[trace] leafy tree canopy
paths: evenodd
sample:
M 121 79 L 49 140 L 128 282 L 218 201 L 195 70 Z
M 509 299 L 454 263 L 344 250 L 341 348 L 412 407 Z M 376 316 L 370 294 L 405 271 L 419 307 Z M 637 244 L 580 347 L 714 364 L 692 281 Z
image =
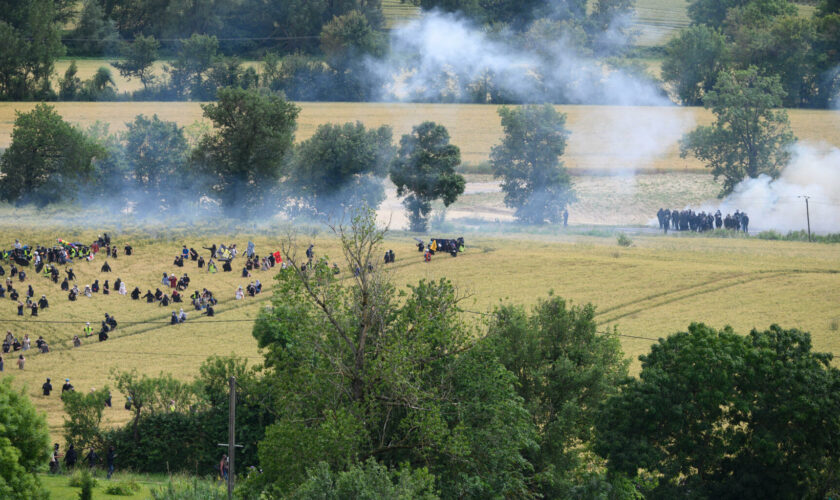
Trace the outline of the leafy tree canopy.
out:
M 412 128 L 412 133 L 403 135 L 401 139 L 397 155 L 391 167 L 390 178 L 397 188 L 397 196 L 407 196 L 403 202 L 409 215 L 411 231 L 424 232 L 428 229 L 428 217 L 431 211 L 431 202 L 438 199 L 442 200 L 445 206 L 452 204 L 465 189 L 465 178 L 455 172 L 455 167 L 460 164 L 460 151 L 457 146 L 450 144 L 449 134 L 445 127 L 431 122 L 425 122 Z
M 217 91 L 218 103 L 202 104 L 204 116 L 212 121 L 215 129 L 214 133 L 205 135 L 191 157 L 211 178 L 211 190 L 220 197 L 223 205 L 228 209 L 237 210 L 241 213 L 251 213 L 268 201 L 268 194 L 275 189 L 286 164 L 286 155 L 291 153 L 299 108 L 280 96 L 263 94 L 256 91 L 236 88 L 227 88 Z
M 528 223 L 559 222 L 562 218 L 562 213 L 566 206 L 576 200 L 569 175 L 559 158 L 564 153 L 569 132 L 565 127 L 566 115 L 558 113 L 551 105 L 514 108 L 501 107 L 499 111 L 505 135 L 501 144 L 493 147 L 491 151 L 490 162 L 493 168 L 495 177 L 502 179 L 501 188 L 505 195 L 505 204 L 516 210 L 516 216 L 520 221 Z
M 80 182 L 89 177 L 93 170 L 92 163 L 94 159 L 105 154 L 105 150 L 79 130 L 63 120 L 53 107 L 42 103 L 29 112 L 17 114 L 10 147 L 0 156 L 0 170 L 3 174 L 0 184 L 0 198 L 15 203 L 35 203 L 39 205 L 73 199 L 80 190 Z
M 312 207 L 321 213 L 339 215 L 346 211 L 354 211 L 365 205 L 376 209 L 385 196 L 382 180 L 395 154 L 391 128 L 387 126 L 369 130 L 360 122 L 339 125 L 327 124 L 319 126 L 313 136 L 301 143 L 297 149 L 292 182 L 297 190 Z
M 15 500 L 48 499 L 48 494 L 42 487 L 36 473 L 47 463 L 50 452 L 49 432 L 44 416 L 38 413 L 29 399 L 24 393 L 13 388 L 11 378 L 4 377 L 0 382 L 0 497 Z
M 721 196 L 730 193 L 739 182 L 746 178 L 755 178 L 762 174 L 777 177 L 790 158 L 790 146 L 795 142 L 786 111 L 774 109 L 781 106 L 784 92 L 777 76 L 763 77 L 754 66 L 746 70 L 720 73 L 714 89 L 707 94 L 704 100 L 704 107 L 712 110 L 716 117 L 715 123 L 709 126 L 700 126 L 685 135 L 681 141 L 681 156 L 694 155 L 712 169 L 715 178 L 723 177 L 724 181 Z
M 830 365 L 831 355 L 812 352 L 810 336 L 797 330 L 785 330 L 775 325 L 766 331 L 752 331 L 749 336 L 739 336 L 728 328 L 718 331 L 701 324 L 692 324 L 686 332 L 675 334 L 656 343 L 649 354 L 641 357 L 642 369 L 639 378 L 627 380 L 620 394 L 612 396 L 597 423 L 598 435 L 596 449 L 607 458 L 610 470 L 634 476 L 644 471 L 660 478 L 652 493 L 652 498 L 696 497 L 701 498 L 823 498 L 837 492 L 836 471 L 840 450 L 833 437 L 840 429 L 840 371 Z

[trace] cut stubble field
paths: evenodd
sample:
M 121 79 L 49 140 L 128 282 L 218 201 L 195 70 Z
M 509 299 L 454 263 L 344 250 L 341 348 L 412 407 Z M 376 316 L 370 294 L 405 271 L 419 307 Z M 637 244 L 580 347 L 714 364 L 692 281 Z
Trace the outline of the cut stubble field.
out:
M 384 245 L 396 251 L 397 263 L 387 269 L 398 286 L 446 276 L 467 296 L 462 305 L 479 333 L 486 313 L 502 301 L 530 306 L 551 291 L 578 304 L 591 302 L 597 306 L 600 329 L 618 328 L 625 354 L 633 360 L 632 371 L 638 371 L 638 356 L 648 351 L 652 340 L 686 328 L 691 321 L 702 321 L 717 327 L 732 325 L 740 334 L 775 323 L 811 331 L 817 351 L 840 352 L 840 341 L 835 330 L 837 294 L 840 284 L 840 250 L 838 246 L 736 239 L 669 236 L 634 236 L 634 247 L 618 248 L 613 237 L 591 237 L 573 228 L 569 232 L 555 231 L 546 235 L 467 234 L 468 251 L 456 258 L 439 254 L 429 264 L 423 262 L 411 234 L 392 232 Z M 122 408 L 124 400 L 113 388 L 110 371 L 135 369 L 152 375 L 167 371 L 182 379 L 192 379 L 206 356 L 236 354 L 257 365 L 261 359 L 251 329 L 259 310 L 270 303 L 272 278 L 276 271 L 254 272 L 267 289 L 261 296 L 234 301 L 235 288 L 252 280 L 240 277 L 241 263 L 230 273 L 207 274 L 190 262 L 181 270 L 170 263 L 183 243 L 197 248 L 212 243 L 234 242 L 243 248 L 250 238 L 261 253 L 278 248 L 285 228 L 271 227 L 249 232 L 242 230 L 225 234 L 177 229 L 152 238 L 141 232 L 115 235 L 116 243 L 132 242 L 137 255 L 111 260 L 114 273 L 100 273 L 101 259 L 73 265 L 79 285 L 119 277 L 144 291 L 160 287 L 162 272 L 189 273 L 193 280 L 189 291 L 206 287 L 214 292 L 220 301 L 215 318 L 200 317 L 188 306 L 189 321 L 176 327 L 167 323 L 174 305 L 166 308 L 115 294 L 83 297 L 71 303 L 57 285 L 40 276 L 30 276 L 36 295 L 46 294 L 52 305 L 36 319 L 16 316 L 14 303 L 7 298 L 0 301 L 0 327 L 35 338 L 42 334 L 54 348 L 48 355 L 29 352 L 26 370 L 18 371 L 11 356 L 6 358 L 6 376 L 15 376 L 18 383 L 26 386 L 39 410 L 46 412 L 53 437 L 59 439 L 63 417 L 58 391 L 49 397 L 40 396 L 40 385 L 50 376 L 56 389 L 69 377 L 78 391 L 110 385 L 114 394 L 114 407 L 105 411 L 108 424 L 123 424 L 131 415 Z M 80 334 L 86 320 L 97 326 L 106 311 L 115 315 L 120 325 L 110 340 L 100 343 L 89 337 L 80 348 L 69 347 L 72 334 Z M 5 227 L 2 234 L 19 237 L 27 243 L 48 243 L 61 236 L 86 242 L 96 235 L 88 230 L 69 234 L 60 230 L 25 231 L 23 225 Z M 339 256 L 338 242 L 323 231 L 304 230 L 297 237 L 300 250 L 313 240 L 318 255 Z

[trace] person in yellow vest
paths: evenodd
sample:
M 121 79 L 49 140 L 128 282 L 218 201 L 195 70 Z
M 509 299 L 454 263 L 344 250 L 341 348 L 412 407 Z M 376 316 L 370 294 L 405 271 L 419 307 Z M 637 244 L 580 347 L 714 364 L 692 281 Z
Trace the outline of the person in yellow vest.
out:
M 85 337 L 89 337 L 92 336 L 93 329 L 92 328 L 89 321 L 88 323 L 87 321 L 86 325 L 83 330 L 84 334 Z

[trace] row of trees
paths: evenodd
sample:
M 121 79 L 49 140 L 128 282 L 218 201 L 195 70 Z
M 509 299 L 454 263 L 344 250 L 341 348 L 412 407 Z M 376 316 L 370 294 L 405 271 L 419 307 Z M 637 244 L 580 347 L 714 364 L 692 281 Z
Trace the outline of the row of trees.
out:
M 796 4 L 786 1 L 755 0 L 732 2 L 722 2 L 715 0 L 694 0 L 689 5 L 688 12 L 693 24 L 666 44 L 662 76 L 682 102 L 693 105 L 701 104 L 719 79 L 721 71 L 743 70 L 755 65 L 764 76 L 777 76 L 784 90 L 783 104 L 788 107 L 825 107 L 830 105 L 840 89 L 840 75 L 837 71 L 840 53 L 840 5 L 830 0 L 822 0 L 811 18 L 800 16 Z
M 16 203 L 41 205 L 71 201 L 108 201 L 124 210 L 130 204 L 138 214 L 178 213 L 207 199 L 216 201 L 228 215 L 251 216 L 284 209 L 293 214 L 308 213 L 317 217 L 336 216 L 363 205 L 376 208 L 385 198 L 383 179 L 389 174 L 409 213 L 412 231 L 426 231 L 433 201 L 441 200 L 446 207 L 465 191 L 465 179 L 454 170 L 460 165 L 460 151 L 442 125 L 426 121 L 401 138 L 398 148 L 394 146 L 390 126 L 367 130 L 361 123 L 321 124 L 310 139 L 293 145 L 299 108 L 277 95 L 232 88 L 221 89 L 218 102 L 201 106 L 213 130 L 187 129 L 155 117 L 137 116 L 124 133 L 115 135 L 98 125 L 85 132 L 65 122 L 52 107 L 41 103 L 32 112 L 17 114 L 10 147 L 0 156 L 0 199 Z M 505 201 L 524 223 L 557 222 L 564 207 L 575 199 L 569 177 L 559 160 L 564 151 L 566 139 L 565 117 L 549 106 L 499 110 L 507 138 L 493 150 L 492 163 L 496 175 L 504 180 Z
M 834 438 L 840 429 L 840 371 L 831 366 L 831 355 L 813 352 L 809 334 L 776 326 L 744 336 L 698 324 L 657 342 L 644 357 L 638 378 L 629 378 L 616 331 L 598 331 L 593 305 L 573 305 L 551 294 L 529 311 L 518 305 L 501 304 L 481 322 L 466 322 L 461 305 L 464 296 L 448 280 L 423 281 L 400 291 L 377 266 L 385 233 L 375 227 L 373 214 L 361 214 L 346 227 L 335 227 L 347 268 L 358 265 L 361 273 L 346 279 L 335 277 L 325 256 L 309 271 L 301 271 L 291 238 L 282 247 L 290 266 L 279 273 L 271 307 L 263 309 L 252 330 L 265 358 L 258 371 L 235 359 L 210 357 L 194 384 L 115 371 L 116 387 L 132 399 L 134 418 L 125 428 L 102 433 L 98 418 L 75 418 L 85 412 L 69 403 L 77 399 L 102 412 L 96 393 L 64 396 L 68 416 L 66 438 L 77 445 L 115 445 L 122 464 L 143 471 L 161 471 L 166 460 L 171 469 L 194 472 L 212 468 L 219 452 L 215 445 L 226 433 L 227 376 L 238 377 L 237 442 L 244 446 L 237 459 L 240 472 L 253 464 L 263 471 L 238 482 L 241 498 L 334 498 L 340 491 L 349 497 L 494 498 L 827 498 L 837 494 L 840 450 Z

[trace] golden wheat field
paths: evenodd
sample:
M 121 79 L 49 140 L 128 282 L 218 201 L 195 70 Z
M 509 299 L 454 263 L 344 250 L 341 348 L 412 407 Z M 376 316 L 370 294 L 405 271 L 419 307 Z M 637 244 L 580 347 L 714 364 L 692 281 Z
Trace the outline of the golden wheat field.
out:
M 638 369 L 637 357 L 648 350 L 652 340 L 684 328 L 692 321 L 703 321 L 719 327 L 729 324 L 742 333 L 774 323 L 811 331 L 816 349 L 840 353 L 836 306 L 840 284 L 840 247 L 832 245 L 693 237 L 634 236 L 634 247 L 619 247 L 614 238 L 559 231 L 548 234 L 467 234 L 468 251 L 457 258 L 439 255 L 426 265 L 409 234 L 391 232 L 384 246 L 395 250 L 398 262 L 387 269 L 399 287 L 423 279 L 450 278 L 466 297 L 462 305 L 479 328 L 485 313 L 504 300 L 528 306 L 552 291 L 578 304 L 592 302 L 598 306 L 598 320 L 603 329 L 618 328 L 626 355 L 634 360 L 633 371 Z M 114 272 L 100 273 L 101 259 L 73 264 L 80 287 L 95 280 L 122 278 L 130 292 L 137 285 L 143 292 L 161 287 L 162 272 L 188 273 L 193 279 L 189 290 L 208 288 L 220 299 L 215 318 L 200 317 L 187 306 L 188 323 L 172 326 L 167 323 L 175 304 L 165 308 L 113 292 L 71 302 L 49 279 L 31 274 L 23 285 L 31 283 L 37 297 L 45 293 L 51 305 L 36 318 L 16 316 L 15 304 L 7 298 L 0 300 L 0 326 L 20 337 L 27 332 L 33 340 L 42 334 L 54 351 L 44 355 L 29 350 L 25 370 L 17 370 L 13 355 L 5 355 L 5 376 L 14 376 L 27 390 L 40 410 L 46 412 L 53 435 L 58 439 L 63 418 L 58 394 L 43 398 L 39 386 L 50 376 L 56 389 L 69 377 L 78 391 L 111 384 L 111 369 L 135 369 L 145 373 L 170 372 L 180 378 L 192 378 L 206 356 L 236 354 L 258 364 L 261 358 L 250 331 L 255 317 L 271 296 L 272 271 L 256 271 L 251 279 L 241 277 L 241 264 L 230 273 L 207 274 L 190 261 L 181 269 L 171 263 L 183 243 L 207 254 L 201 247 L 216 243 L 235 243 L 242 249 L 253 239 L 259 254 L 278 248 L 290 229 L 284 226 L 203 228 L 181 223 L 167 229 L 110 228 L 117 247 L 132 243 L 136 255 L 109 260 Z M 29 244 L 50 244 L 58 237 L 89 243 L 97 234 L 91 230 L 28 230 L 31 214 L 10 213 L 3 231 L 2 245 L 9 248 L 16 237 Z M 120 325 L 106 343 L 84 338 L 82 347 L 71 348 L 71 339 L 89 321 L 96 327 L 106 312 L 115 315 Z M 318 255 L 338 256 L 337 243 L 326 228 L 300 228 L 297 233 L 298 248 L 314 242 Z M 259 297 L 234 300 L 235 288 L 254 279 L 260 279 L 267 290 Z M 128 420 L 121 396 L 114 391 L 114 407 L 105 413 L 110 424 Z
M 711 123 L 712 114 L 701 108 L 679 107 L 557 106 L 558 110 L 567 114 L 567 125 L 571 132 L 563 162 L 574 172 L 627 170 L 650 171 L 700 172 L 704 168 L 696 159 L 680 159 L 677 142 L 682 131 L 688 131 L 696 124 Z M 360 121 L 369 126 L 392 125 L 396 139 L 422 121 L 431 120 L 445 125 L 451 134 L 452 142 L 460 147 L 463 162 L 478 163 L 487 160 L 492 146 L 499 142 L 502 132 L 497 106 L 489 105 L 367 103 L 305 103 L 298 103 L 301 108 L 296 139 L 303 140 L 311 136 L 319 124 Z M 107 123 L 114 132 L 121 131 L 137 114 L 156 115 L 186 126 L 202 120 L 201 104 L 189 102 L 147 102 L 89 103 L 60 102 L 52 104 L 67 121 L 85 127 L 97 122 Z M 820 143 L 840 144 L 840 113 L 832 110 L 789 110 L 793 130 L 799 139 Z M 9 146 L 16 112 L 26 112 L 34 107 L 35 103 L 0 103 L 0 148 Z

